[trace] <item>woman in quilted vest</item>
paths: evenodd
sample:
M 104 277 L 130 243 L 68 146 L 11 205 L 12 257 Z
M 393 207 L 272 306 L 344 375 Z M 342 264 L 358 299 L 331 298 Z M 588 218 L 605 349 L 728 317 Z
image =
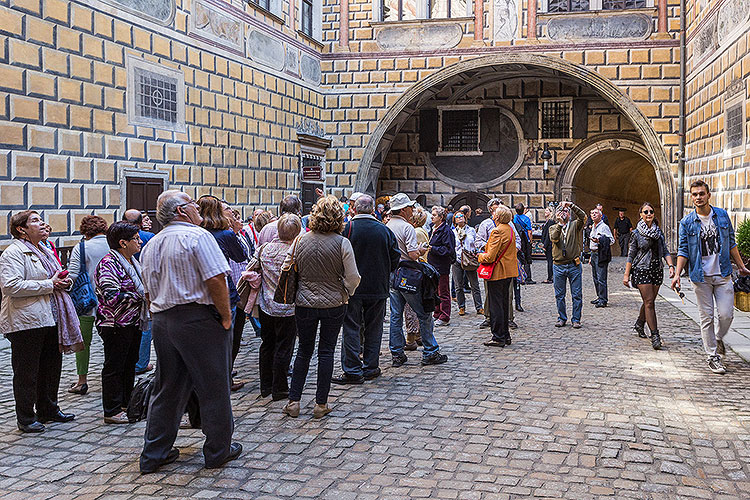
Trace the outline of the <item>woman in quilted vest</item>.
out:
M 309 231 L 300 235 L 292 246 L 284 265 L 285 270 L 293 260 L 297 268 L 298 276 L 298 286 L 295 303 L 295 316 L 299 341 L 298 351 L 295 359 L 288 403 L 282 411 L 292 417 L 298 417 L 300 410 L 300 401 L 314 348 L 319 325 L 317 390 L 313 418 L 321 418 L 332 411 L 327 404 L 333 370 L 333 355 L 342 326 L 349 297 L 355 292 L 360 280 L 352 247 L 348 239 L 340 234 L 343 229 L 345 213 L 339 201 L 331 195 L 319 199 L 312 208 L 308 223 Z

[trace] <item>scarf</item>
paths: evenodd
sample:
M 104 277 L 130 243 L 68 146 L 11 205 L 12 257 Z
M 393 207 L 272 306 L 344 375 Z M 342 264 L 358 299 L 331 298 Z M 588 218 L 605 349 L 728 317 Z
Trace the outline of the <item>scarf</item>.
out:
M 658 225 L 654 224 L 649 228 L 647 224 L 641 219 L 637 224 L 637 229 L 640 234 L 644 236 L 653 240 L 657 240 L 664 235 Z
M 455 228 L 459 241 L 463 242 L 466 236 L 466 231 L 465 227 L 467 226 L 462 227 L 456 226 Z
M 57 318 L 55 318 L 57 323 L 59 350 L 62 353 L 72 353 L 84 350 L 84 345 L 82 336 L 80 330 L 80 323 L 73 303 L 67 291 L 56 288 L 52 291 L 53 309 L 57 311 Z M 48 274 L 49 279 L 58 271 L 62 271 L 62 267 L 53 254 L 43 246 L 37 247 L 26 240 L 21 240 L 40 260 Z
M 141 277 L 142 273 L 141 267 L 137 259 L 133 258 L 131 264 L 119 251 L 112 249 L 110 252 L 124 269 L 135 285 L 138 296 L 142 299 L 139 316 L 139 326 L 143 332 L 148 328 L 149 314 L 147 301 L 145 299 L 145 292 L 143 282 Z

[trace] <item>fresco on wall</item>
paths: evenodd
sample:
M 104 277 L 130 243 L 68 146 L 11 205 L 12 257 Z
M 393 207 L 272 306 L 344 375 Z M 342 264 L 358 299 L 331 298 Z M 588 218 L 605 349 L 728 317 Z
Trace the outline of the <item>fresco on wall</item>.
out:
M 384 26 L 376 35 L 376 41 L 380 48 L 388 50 L 432 50 L 450 48 L 454 47 L 460 43 L 463 33 L 460 25 L 455 23 L 448 24 L 427 24 L 403 26 Z
M 158 23 L 164 25 L 168 25 L 172 23 L 175 13 L 175 5 L 174 0 L 103 0 L 104 2 L 116 7 Z
M 548 37 L 553 40 L 591 39 L 645 39 L 652 33 L 652 21 L 650 17 L 642 14 L 634 13 L 632 14 L 622 14 L 615 16 L 583 16 L 557 17 L 550 20 L 547 25 Z
M 203 37 L 238 51 L 242 51 L 244 43 L 244 35 L 243 31 L 244 25 L 240 20 L 233 18 L 197 0 L 195 4 L 191 27 L 193 32 Z
M 733 0 L 723 4 L 718 13 L 717 27 L 718 41 L 721 44 L 733 30 L 746 21 L 750 15 L 750 0 Z
M 493 25 L 493 39 L 496 41 L 503 41 L 515 39 L 517 35 L 518 23 L 518 10 L 516 0 L 495 0 L 494 4 Z

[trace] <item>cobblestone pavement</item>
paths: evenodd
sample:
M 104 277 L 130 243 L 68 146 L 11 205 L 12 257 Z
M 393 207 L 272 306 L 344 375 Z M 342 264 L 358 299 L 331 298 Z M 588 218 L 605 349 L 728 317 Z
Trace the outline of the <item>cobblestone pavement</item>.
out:
M 237 366 L 249 385 L 232 396 L 236 422 L 235 438 L 246 448 L 240 459 L 219 470 L 203 469 L 200 430 L 181 430 L 176 444 L 182 452 L 179 460 L 153 475 L 139 476 L 137 462 L 145 423 L 110 427 L 101 423 L 99 368 L 102 360 L 101 343 L 95 340 L 89 395 L 81 397 L 61 392 L 61 407 L 78 415 L 72 424 L 50 424 L 42 435 L 22 435 L 15 428 L 8 347 L 0 350 L 2 394 L 0 402 L 0 498 L 257 498 L 314 497 L 337 499 L 403 498 L 478 499 L 541 497 L 583 499 L 604 497 L 650 499 L 695 498 L 750 499 L 750 366 L 730 352 L 725 376 L 712 375 L 706 368 L 695 323 L 660 298 L 657 307 L 665 348 L 658 352 L 629 331 L 639 302 L 635 292 L 618 286 L 620 275 L 610 272 L 611 307 L 599 310 L 588 304 L 593 295 L 589 268 L 585 268 L 583 329 L 551 328 L 555 318 L 552 285 L 539 284 L 523 288 L 525 312 L 515 314 L 519 325 L 510 348 L 489 350 L 480 344 L 488 336 L 473 311 L 436 332 L 442 351 L 451 357 L 446 365 L 420 367 L 418 353 L 412 353 L 405 367 L 391 369 L 386 340 L 382 348 L 383 376 L 362 386 L 333 387 L 330 402 L 334 412 L 322 420 L 311 419 L 314 379 L 309 377 L 300 419 L 282 418 L 283 403 L 257 399 L 257 340 L 249 334 Z M 74 379 L 74 357 L 65 356 L 62 388 Z M 542 266 L 535 263 L 534 277 L 542 277 Z

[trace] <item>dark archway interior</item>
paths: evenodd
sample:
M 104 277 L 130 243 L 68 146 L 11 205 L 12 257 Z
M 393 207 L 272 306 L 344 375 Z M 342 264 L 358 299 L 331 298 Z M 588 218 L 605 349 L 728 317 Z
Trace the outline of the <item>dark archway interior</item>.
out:
M 635 226 L 639 218 L 638 212 L 642 203 L 647 201 L 653 204 L 657 214 L 662 213 L 657 178 L 654 168 L 649 161 L 638 154 L 627 150 L 601 152 L 588 159 L 576 173 L 573 184 L 573 201 L 587 212 L 598 204 L 602 204 L 611 224 L 618 215 L 618 209 L 625 208 L 627 215 Z

